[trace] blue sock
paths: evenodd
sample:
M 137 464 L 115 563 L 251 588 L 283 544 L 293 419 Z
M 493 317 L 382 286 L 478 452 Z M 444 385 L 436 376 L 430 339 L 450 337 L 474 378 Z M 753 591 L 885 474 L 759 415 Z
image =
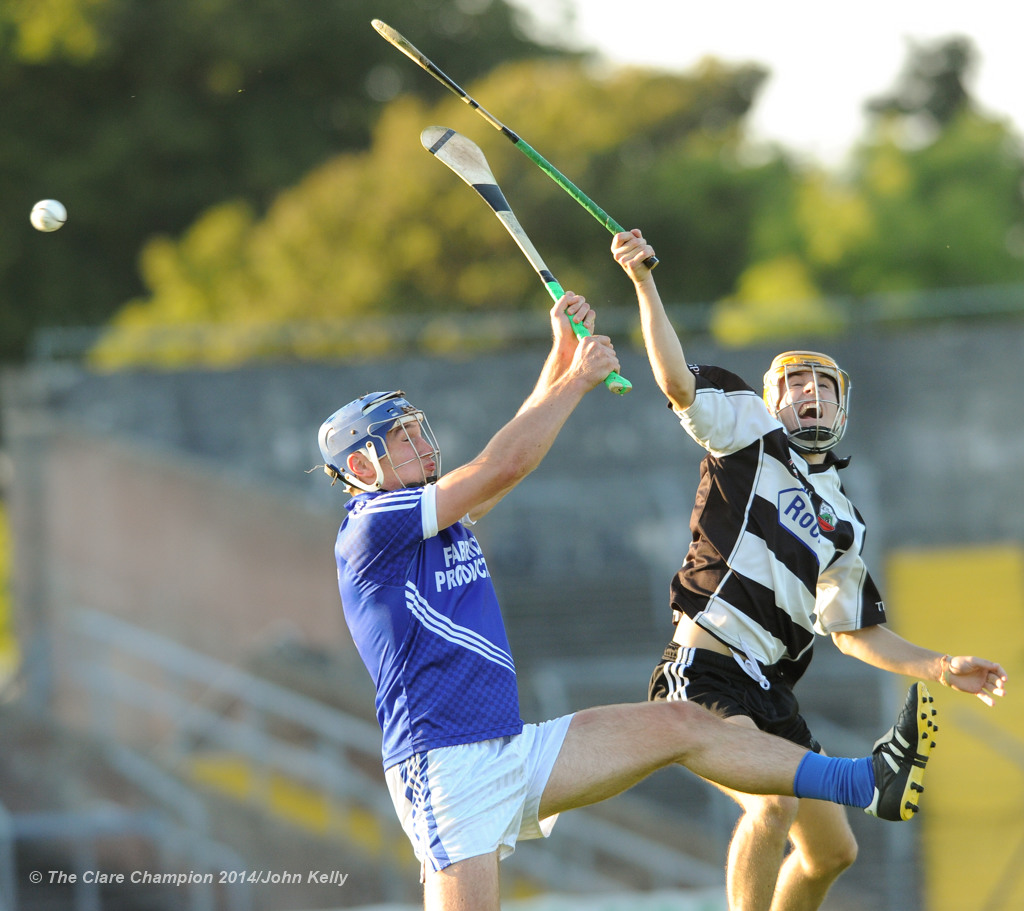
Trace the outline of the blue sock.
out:
M 808 751 L 801 761 L 796 772 L 793 785 L 796 796 L 830 801 L 848 806 L 867 807 L 873 799 L 875 781 L 871 757 L 854 759 L 830 757 Z

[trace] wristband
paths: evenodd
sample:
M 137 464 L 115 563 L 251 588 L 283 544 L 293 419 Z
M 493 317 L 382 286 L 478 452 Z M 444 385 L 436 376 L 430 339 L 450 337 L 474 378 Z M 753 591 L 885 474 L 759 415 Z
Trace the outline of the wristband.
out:
M 947 654 L 940 657 L 940 663 L 941 671 L 939 680 L 941 684 L 947 687 L 952 687 L 947 677 L 947 676 L 951 670 L 951 656 Z

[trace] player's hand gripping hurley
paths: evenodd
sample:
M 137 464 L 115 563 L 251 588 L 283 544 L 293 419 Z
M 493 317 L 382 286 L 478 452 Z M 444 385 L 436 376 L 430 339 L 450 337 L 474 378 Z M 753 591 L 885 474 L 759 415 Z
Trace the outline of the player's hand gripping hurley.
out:
M 378 19 L 374 19 L 371 24 L 386 40 L 438 80 L 460 98 L 507 138 L 557 184 L 574 199 L 612 234 L 621 233 L 624 229 L 600 207 L 526 142 L 484 108 L 453 80 L 395 29 Z M 653 269 L 658 263 L 657 257 L 652 255 L 643 262 L 647 267 Z
M 422 131 L 420 139 L 423 147 L 445 164 L 482 197 L 515 241 L 543 282 L 553 300 L 557 301 L 564 295 L 564 290 L 548 268 L 515 216 L 496 181 L 483 153 L 475 143 L 451 129 L 433 125 Z M 605 385 L 615 393 L 624 394 L 632 388 L 631 382 L 613 371 L 605 380 Z M 570 320 L 570 324 L 578 338 L 591 334 L 583 325 Z

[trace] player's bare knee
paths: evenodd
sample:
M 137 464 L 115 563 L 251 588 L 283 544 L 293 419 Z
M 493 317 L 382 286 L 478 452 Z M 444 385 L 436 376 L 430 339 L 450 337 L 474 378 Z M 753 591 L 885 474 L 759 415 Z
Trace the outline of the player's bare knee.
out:
M 745 813 L 751 821 L 767 829 L 779 830 L 787 832 L 795 820 L 799 809 L 799 799 L 795 797 L 778 795 L 764 795 L 753 798 L 744 805 Z
M 847 843 L 836 846 L 837 854 L 834 861 L 834 865 L 840 872 L 851 866 L 856 862 L 859 851 L 857 840 L 851 837 Z
M 815 853 L 807 862 L 810 872 L 826 878 L 833 878 L 854 864 L 858 855 L 858 844 L 851 833 L 848 837 L 831 839 L 817 847 Z
M 669 724 L 691 730 L 697 725 L 702 724 L 711 717 L 707 710 L 694 703 L 683 701 L 662 702 L 669 717 Z
M 677 749 L 676 761 L 681 763 L 692 750 L 701 748 L 712 738 L 715 728 L 722 722 L 705 709 L 694 703 L 684 701 L 658 702 L 661 717 L 659 720 L 671 734 Z

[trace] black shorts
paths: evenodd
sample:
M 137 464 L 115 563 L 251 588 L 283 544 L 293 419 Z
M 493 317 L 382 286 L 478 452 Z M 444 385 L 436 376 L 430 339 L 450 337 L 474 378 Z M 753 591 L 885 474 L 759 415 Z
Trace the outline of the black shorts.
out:
M 683 647 L 671 642 L 651 676 L 648 695 L 650 701 L 690 701 L 709 709 L 723 717 L 744 716 L 751 718 L 760 730 L 776 735 L 815 752 L 821 752 L 821 747 L 811 733 L 799 710 L 798 702 L 790 686 L 771 666 L 763 669 L 771 685 L 766 691 L 742 669 L 734 658 L 704 649 Z

